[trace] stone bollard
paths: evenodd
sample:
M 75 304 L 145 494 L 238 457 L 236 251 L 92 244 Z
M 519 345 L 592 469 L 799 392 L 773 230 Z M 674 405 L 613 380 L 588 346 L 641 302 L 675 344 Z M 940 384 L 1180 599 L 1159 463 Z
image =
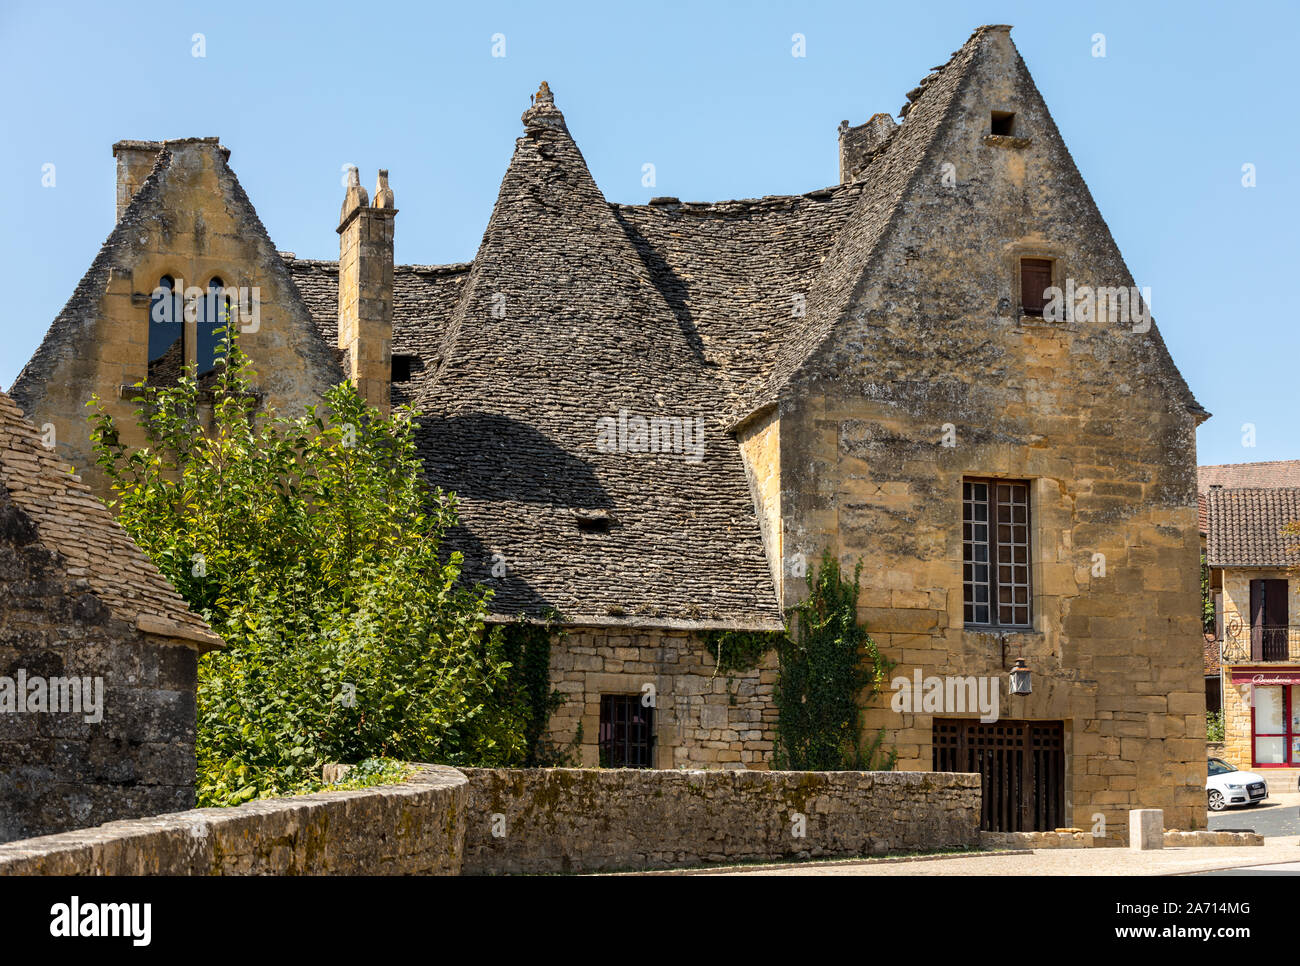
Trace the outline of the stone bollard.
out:
M 1163 809 L 1131 809 L 1129 813 L 1129 848 L 1135 850 L 1145 850 L 1162 849 L 1164 845 Z

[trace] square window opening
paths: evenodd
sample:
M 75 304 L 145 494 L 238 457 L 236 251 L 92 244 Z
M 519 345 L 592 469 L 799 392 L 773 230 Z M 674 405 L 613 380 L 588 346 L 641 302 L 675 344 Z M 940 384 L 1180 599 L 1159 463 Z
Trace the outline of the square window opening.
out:
M 653 768 L 654 742 L 654 708 L 644 706 L 641 694 L 602 694 L 600 701 L 599 740 L 599 763 L 601 768 Z

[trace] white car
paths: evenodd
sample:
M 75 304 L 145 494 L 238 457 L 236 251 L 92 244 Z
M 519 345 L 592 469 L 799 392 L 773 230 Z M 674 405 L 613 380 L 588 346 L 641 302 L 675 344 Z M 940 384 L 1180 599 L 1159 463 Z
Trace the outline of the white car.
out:
M 1207 783 L 1208 807 L 1210 811 L 1221 811 L 1230 806 L 1242 806 L 1257 805 L 1268 797 L 1267 783 L 1259 774 L 1241 771 L 1218 758 L 1209 758 Z

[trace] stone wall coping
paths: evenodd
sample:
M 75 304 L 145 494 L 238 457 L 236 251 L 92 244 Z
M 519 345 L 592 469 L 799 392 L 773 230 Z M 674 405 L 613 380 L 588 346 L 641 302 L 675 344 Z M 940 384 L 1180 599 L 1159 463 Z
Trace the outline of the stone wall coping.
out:
M 468 779 L 456 768 L 420 763 L 406 782 L 261 800 L 230 807 L 209 807 L 142 818 L 110 822 L 99 826 L 0 844 L 0 874 L 131 874 L 123 864 L 165 838 L 175 845 L 176 861 L 155 867 L 150 863 L 148 870 L 161 874 L 219 874 L 214 848 L 216 833 L 270 815 L 281 814 L 305 820 L 349 802 L 373 798 L 417 798 L 434 790 L 467 787 Z
M 486 768 L 460 767 L 459 771 L 470 778 L 491 774 L 530 776 L 545 774 L 595 777 L 599 780 L 622 784 L 629 781 L 629 776 L 647 776 L 643 780 L 659 782 L 673 779 L 757 784 L 788 779 L 793 776 L 810 783 L 865 776 L 871 776 L 875 784 L 919 785 L 941 776 L 957 787 L 981 787 L 982 777 L 977 773 L 961 773 L 926 771 L 797 771 L 710 768 L 704 769 L 620 769 L 598 768 Z

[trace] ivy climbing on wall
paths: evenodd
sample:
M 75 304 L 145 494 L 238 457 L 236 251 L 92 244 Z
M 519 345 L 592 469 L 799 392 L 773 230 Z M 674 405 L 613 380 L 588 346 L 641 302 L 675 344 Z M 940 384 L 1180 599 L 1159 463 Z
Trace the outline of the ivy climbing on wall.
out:
M 544 622 L 527 621 L 523 616 L 501 628 L 503 657 L 510 662 L 504 699 L 522 720 L 525 740 L 525 755 L 517 764 L 523 767 L 562 767 L 576 764 L 576 751 L 582 740 L 581 731 L 564 747 L 547 739 L 548 722 L 552 714 L 564 701 L 564 696 L 550 686 L 551 651 L 555 641 L 565 634 L 558 614 L 550 613 Z
M 880 694 L 893 664 L 881 654 L 866 629 L 856 620 L 861 563 L 856 568 L 851 582 L 842 575 L 838 560 L 826 551 L 819 567 L 809 573 L 809 598 L 789 610 L 790 628 L 779 644 L 779 673 L 775 696 L 778 712 L 774 757 L 775 768 L 787 770 L 892 770 L 896 762 L 897 750 L 884 748 L 884 728 L 869 741 L 863 742 L 861 692 L 868 690 L 868 701 Z

